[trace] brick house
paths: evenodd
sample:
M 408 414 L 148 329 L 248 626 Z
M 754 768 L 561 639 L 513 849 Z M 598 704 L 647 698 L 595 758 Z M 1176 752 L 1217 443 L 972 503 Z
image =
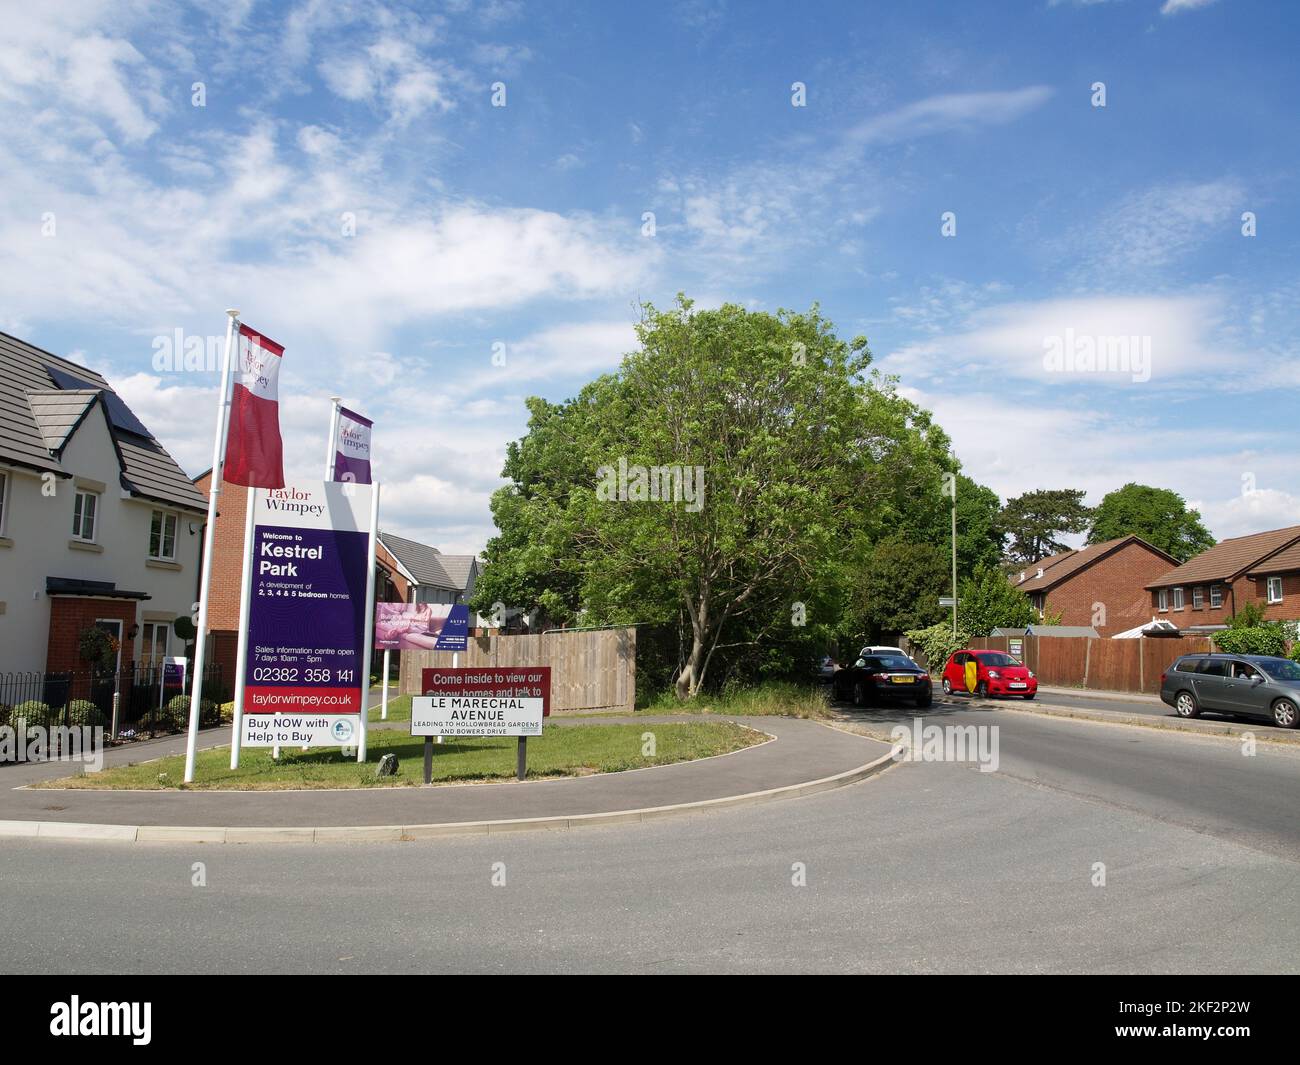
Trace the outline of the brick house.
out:
M 176 618 L 190 616 L 195 598 L 206 504 L 179 466 L 98 373 L 0 332 L 0 673 L 63 673 L 90 669 L 77 650 L 79 635 L 89 626 L 104 629 L 119 642 L 118 667 L 157 666 L 165 656 L 182 654 L 185 646 L 174 630 Z
M 1061 613 L 1061 624 L 1068 626 L 1092 626 L 1104 638 L 1151 620 L 1148 599 L 1143 589 L 1153 579 L 1178 563 L 1172 556 L 1133 534 L 1051 556 L 1012 575 L 1013 584 L 1028 595 L 1041 617 L 1048 611 Z
M 472 592 L 478 564 L 473 556 L 445 555 L 435 548 L 380 531 L 376 549 L 376 602 L 462 603 Z M 223 481 L 219 498 L 219 514 L 214 541 L 213 569 L 208 606 L 209 660 L 221 665 L 222 676 L 234 677 L 237 652 L 243 537 L 249 488 Z M 194 479 L 194 488 L 206 499 L 210 483 L 210 469 Z
M 1269 620 L 1300 620 L 1300 525 L 1228 539 L 1146 583 L 1153 615 L 1170 620 L 1181 629 L 1198 627 L 1220 628 L 1247 603 L 1259 603 Z

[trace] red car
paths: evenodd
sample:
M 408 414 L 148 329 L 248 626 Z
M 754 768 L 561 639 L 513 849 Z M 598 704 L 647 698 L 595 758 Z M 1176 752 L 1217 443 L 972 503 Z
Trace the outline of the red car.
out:
M 1010 655 L 1000 651 L 965 649 L 953 653 L 944 668 L 942 678 L 942 687 L 945 694 L 956 692 L 970 692 L 979 697 L 1005 695 L 1033 699 L 1037 691 L 1037 682 L 1034 672 Z

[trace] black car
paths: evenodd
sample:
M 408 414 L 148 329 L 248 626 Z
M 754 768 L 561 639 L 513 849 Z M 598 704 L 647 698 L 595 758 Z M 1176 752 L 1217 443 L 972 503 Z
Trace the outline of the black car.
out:
M 837 700 L 851 700 L 855 706 L 902 702 L 909 702 L 919 708 L 930 707 L 932 699 L 931 677 L 909 658 L 899 655 L 873 655 L 859 658 L 851 665 L 837 671 L 832 682 L 834 694 Z

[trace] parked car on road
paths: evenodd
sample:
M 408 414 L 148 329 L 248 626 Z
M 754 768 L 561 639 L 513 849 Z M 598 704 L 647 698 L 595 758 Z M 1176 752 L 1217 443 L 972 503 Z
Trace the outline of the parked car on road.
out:
M 1183 718 L 1196 718 L 1202 711 L 1269 719 L 1278 727 L 1295 729 L 1300 723 L 1300 663 L 1287 659 L 1268 656 L 1216 654 L 1192 654 L 1179 657 L 1161 677 L 1160 697 Z
M 819 656 L 812 661 L 811 674 L 814 679 L 823 683 L 829 683 L 840 667 L 834 657 L 828 654 Z
M 919 708 L 930 707 L 932 700 L 932 686 L 929 674 L 906 656 L 900 653 L 896 655 L 872 655 L 859 657 L 853 664 L 837 671 L 832 682 L 834 697 L 839 700 L 852 700 L 853 704 L 860 707 L 879 703 L 909 701 Z
M 965 692 L 980 697 L 1005 695 L 1033 699 L 1037 692 L 1037 680 L 1035 674 L 1016 658 L 1001 651 L 962 649 L 953 653 L 945 664 L 941 682 L 944 693 Z

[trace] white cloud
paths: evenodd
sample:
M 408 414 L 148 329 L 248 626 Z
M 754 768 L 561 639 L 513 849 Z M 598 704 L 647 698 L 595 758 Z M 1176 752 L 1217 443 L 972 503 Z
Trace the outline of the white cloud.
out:
M 949 131 L 959 131 L 1009 123 L 1042 106 L 1052 96 L 1052 89 L 1042 84 L 1014 90 L 936 95 L 868 119 L 851 130 L 846 137 L 848 141 L 859 146 L 893 143 Z
M 974 311 L 957 330 L 907 345 L 880 360 L 879 367 L 887 373 L 903 374 L 907 379 L 957 383 L 970 374 L 987 374 L 1041 384 L 1160 385 L 1197 372 L 1229 369 L 1237 363 L 1236 353 L 1218 347 L 1213 336 L 1222 310 L 1220 298 L 1210 295 L 1070 298 L 998 305 Z M 1109 372 L 1089 371 L 1080 356 L 1089 340 L 1100 355 L 1113 340 L 1129 352 L 1127 361 L 1117 358 Z M 1053 364 L 1048 361 L 1058 342 L 1076 353 L 1076 360 Z
M 161 71 L 113 28 L 134 25 L 151 6 L 143 3 L 126 3 L 114 10 L 108 3 L 80 1 L 63 4 L 29 5 L 19 16 L 11 12 L 0 40 L 0 100 L 33 111 L 54 106 L 64 113 L 65 129 L 75 125 L 78 120 L 109 121 L 128 144 L 146 141 L 158 128 L 157 120 L 167 108 L 161 89 Z
M 1167 16 L 1207 7 L 1217 0 L 1165 0 L 1160 10 L 1162 15 Z

